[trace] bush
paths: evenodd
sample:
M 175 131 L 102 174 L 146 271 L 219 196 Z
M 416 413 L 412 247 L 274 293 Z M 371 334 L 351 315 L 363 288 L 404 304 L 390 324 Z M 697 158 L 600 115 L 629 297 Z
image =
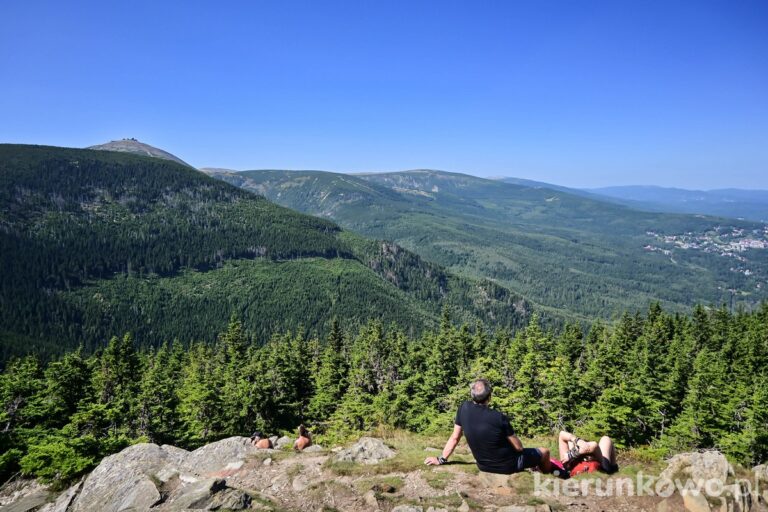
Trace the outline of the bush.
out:
M 92 467 L 95 462 L 93 458 L 81 456 L 65 439 L 56 439 L 38 444 L 30 445 L 27 454 L 21 459 L 20 464 L 22 471 L 25 475 L 34 476 L 45 482 L 64 482 L 82 474 Z

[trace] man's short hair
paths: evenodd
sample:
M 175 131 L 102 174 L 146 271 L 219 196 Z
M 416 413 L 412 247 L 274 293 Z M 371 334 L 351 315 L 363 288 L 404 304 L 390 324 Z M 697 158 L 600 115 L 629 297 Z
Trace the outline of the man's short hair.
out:
M 475 403 L 483 403 L 487 401 L 491 394 L 492 390 L 491 385 L 487 379 L 478 379 L 471 383 L 470 392 L 472 399 Z

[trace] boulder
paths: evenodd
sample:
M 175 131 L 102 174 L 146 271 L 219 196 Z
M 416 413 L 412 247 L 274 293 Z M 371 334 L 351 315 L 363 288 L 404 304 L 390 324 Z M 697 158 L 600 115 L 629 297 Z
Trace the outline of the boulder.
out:
M 249 508 L 251 504 L 251 498 L 246 492 L 228 487 L 225 479 L 215 478 L 210 478 L 177 487 L 168 497 L 166 502 L 159 506 L 157 510 L 170 511 L 183 511 L 191 509 L 204 510 L 218 510 L 222 509 L 233 510 L 241 510 Z
M 236 510 L 250 505 L 250 497 L 241 491 L 228 487 L 223 478 L 237 471 L 244 463 L 247 456 L 259 451 L 249 443 L 249 438 L 233 437 L 209 444 L 191 452 L 167 445 L 161 446 L 145 443 L 132 446 L 102 460 L 101 464 L 86 478 L 79 494 L 72 502 L 71 512 L 98 510 L 105 512 L 129 510 L 144 510 L 154 507 L 160 510 L 180 510 L 190 508 L 226 508 Z
M 283 436 L 279 438 L 273 443 L 274 448 L 277 449 L 282 449 L 286 447 L 291 447 L 293 443 L 293 439 L 290 439 L 292 438 L 285 436 Z
M 259 450 L 253 446 L 248 438 L 242 437 L 231 437 L 201 447 L 194 451 L 189 453 L 182 463 L 182 467 L 185 471 L 202 476 L 225 471 L 239 469 L 247 456 L 258 452 Z
M 404 505 L 398 505 L 392 509 L 392 512 L 423 512 L 423 509 L 424 510 L 422 506 Z
M 768 484 L 768 464 L 760 464 L 762 465 L 755 466 L 752 470 L 755 476 L 755 479 L 762 484 Z
M 676 485 L 689 486 L 693 484 L 696 490 L 685 490 L 681 492 L 685 508 L 690 512 L 707 512 L 713 509 L 711 503 L 719 503 L 718 508 L 735 512 L 748 512 L 752 507 L 752 496 L 746 484 L 742 482 L 734 482 L 735 477 L 733 469 L 723 454 L 716 451 L 709 451 L 698 453 L 685 453 L 676 455 L 670 460 L 666 469 L 661 473 L 660 478 L 675 482 Z M 715 492 L 715 495 L 708 495 L 707 492 Z
M 752 508 L 752 502 L 751 485 L 747 482 L 740 481 L 724 487 L 724 493 L 723 493 L 728 509 L 734 512 L 749 512 Z
M 754 467 L 752 470 L 754 474 L 754 482 L 755 486 L 753 490 L 753 498 L 755 502 L 760 503 L 768 502 L 768 464 L 763 464 Z
M 48 486 L 42 484 L 35 480 L 24 479 L 20 479 L 3 486 L 0 501 L 0 509 L 4 512 L 26 512 L 34 510 L 49 501 L 51 495 Z
M 709 451 L 705 452 L 685 453 L 676 455 L 670 459 L 667 468 L 661 473 L 660 478 L 672 481 L 679 480 L 683 483 L 689 479 L 698 486 L 703 486 L 709 481 L 716 481 L 722 485 L 726 484 L 728 477 L 734 475 L 733 469 L 723 454 L 716 451 Z
M 55 501 L 48 503 L 38 510 L 37 512 L 66 512 L 83 484 L 83 480 L 82 480 L 59 495 Z
M 158 502 L 161 497 L 152 477 L 170 464 L 178 464 L 177 452 L 165 450 L 156 444 L 143 443 L 131 446 L 116 454 L 104 458 L 97 468 L 86 478 L 81 491 L 73 505 L 72 512 L 85 512 L 98 509 L 103 512 L 117 512 L 131 508 L 140 510 L 149 508 Z
M 710 506 L 706 498 L 700 492 L 693 491 L 682 492 L 683 501 L 685 509 L 689 512 L 710 512 L 711 510 Z
M 335 460 L 345 462 L 353 462 L 367 464 L 376 464 L 384 460 L 389 459 L 395 456 L 395 452 L 379 439 L 368 437 L 362 437 L 354 445 L 347 449 L 341 451 L 335 456 Z
M 374 491 L 370 490 L 364 494 L 363 499 L 366 505 L 367 510 L 379 510 L 379 504 Z
M 324 451 L 324 449 L 322 446 L 313 444 L 303 450 L 303 452 L 310 453 L 316 453 Z

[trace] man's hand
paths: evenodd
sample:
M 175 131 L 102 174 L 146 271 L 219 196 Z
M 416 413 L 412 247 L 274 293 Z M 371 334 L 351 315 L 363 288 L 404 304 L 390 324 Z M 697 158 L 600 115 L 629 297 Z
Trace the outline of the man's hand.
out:
M 439 461 L 438 457 L 427 457 L 424 462 L 427 465 L 440 465 L 440 461 Z

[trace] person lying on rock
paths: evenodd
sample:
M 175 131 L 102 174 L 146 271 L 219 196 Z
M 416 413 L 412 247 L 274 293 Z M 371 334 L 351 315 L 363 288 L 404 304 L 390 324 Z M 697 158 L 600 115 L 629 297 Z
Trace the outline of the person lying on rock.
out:
M 273 448 L 272 442 L 268 437 L 264 437 L 263 433 L 259 431 L 255 431 L 251 437 L 251 442 L 256 448 L 263 449 L 269 449 Z
M 567 431 L 561 431 L 558 438 L 560 460 L 565 468 L 569 470 L 572 477 L 582 473 L 589 472 L 602 471 L 608 474 L 612 474 L 618 471 L 618 467 L 615 447 L 611 438 L 605 435 L 597 442 L 584 440 Z
M 537 468 L 544 473 L 551 473 L 550 452 L 548 448 L 524 448 L 522 442 L 515 434 L 506 415 L 489 407 L 492 390 L 490 383 L 485 379 L 478 379 L 471 384 L 470 393 L 472 400 L 463 402 L 459 408 L 455 420 L 454 430 L 446 444 L 440 457 L 429 457 L 424 460 L 426 465 L 438 465 L 445 464 L 457 445 L 462 436 L 466 434 L 467 442 L 480 470 L 488 473 L 507 474 L 516 473 L 528 468 Z
M 312 442 L 310 433 L 302 423 L 298 428 L 298 439 L 294 442 L 293 449 L 297 451 L 302 451 L 307 447 L 311 446 Z

